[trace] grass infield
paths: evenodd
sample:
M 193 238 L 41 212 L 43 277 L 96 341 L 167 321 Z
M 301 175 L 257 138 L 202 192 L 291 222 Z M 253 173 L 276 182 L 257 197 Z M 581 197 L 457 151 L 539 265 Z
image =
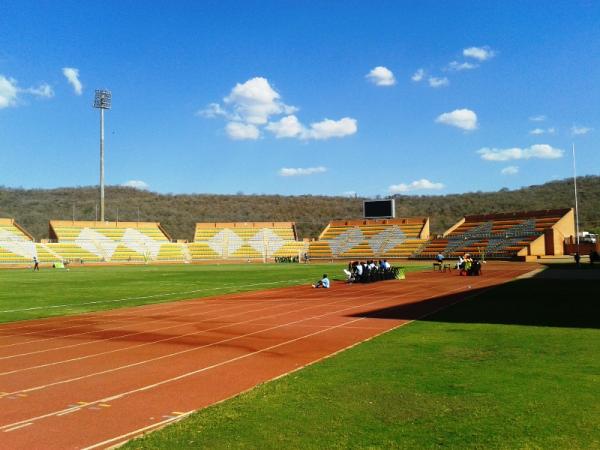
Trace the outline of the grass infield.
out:
M 295 285 L 314 283 L 326 272 L 333 279 L 343 279 L 343 264 L 266 264 L 220 265 L 209 265 L 90 266 L 86 267 L 73 267 L 68 271 L 60 269 L 42 268 L 38 273 L 28 269 L 12 269 L 0 270 L 0 323 L 45 317 L 67 315 L 154 303 Z M 424 265 L 408 265 L 406 270 L 421 270 Z
M 258 387 L 233 399 L 203 410 L 178 423 L 128 443 L 126 449 L 205 448 L 309 448 L 600 448 L 600 303 L 597 298 L 598 280 L 571 281 L 533 278 L 511 282 L 421 320 L 397 329 L 298 372 Z

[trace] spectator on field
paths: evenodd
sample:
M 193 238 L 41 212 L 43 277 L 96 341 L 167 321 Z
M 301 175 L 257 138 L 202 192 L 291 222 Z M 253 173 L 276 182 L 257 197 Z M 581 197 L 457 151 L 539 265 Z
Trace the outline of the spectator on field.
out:
M 330 288 L 330 281 L 327 276 L 327 274 L 323 274 L 323 275 L 322 279 L 317 282 L 317 283 L 311 286 L 314 288 L 326 288 L 326 289 Z
M 600 261 L 600 256 L 598 252 L 599 251 L 592 251 L 589 256 L 590 260 L 590 264 L 593 265 L 595 262 Z
M 388 260 L 383 260 L 383 264 L 386 271 L 387 270 L 389 271 L 391 268 L 391 266 L 389 262 L 386 261 Z
M 459 270 L 460 270 L 462 265 L 464 264 L 464 260 L 462 256 L 459 255 L 458 260 L 456 264 L 456 269 Z
M 440 252 L 436 255 L 435 259 L 437 263 L 438 262 L 441 265 L 443 263 L 444 259 L 444 255 Z
M 473 259 L 472 263 L 471 261 L 471 266 L 467 274 L 469 276 L 480 276 L 481 264 L 478 259 Z
M 34 255 L 33 260 L 34 265 L 33 270 L 35 271 L 39 271 L 39 262 L 36 255 L 35 257 Z
M 346 276 L 346 279 L 347 283 L 351 283 L 355 281 L 355 264 L 357 264 L 353 262 L 349 262 L 348 265 L 347 269 L 343 270 Z
M 463 261 L 462 267 L 459 273 L 462 277 L 463 273 L 468 276 L 468 274 L 471 269 L 472 262 L 473 262 L 471 257 L 470 254 L 465 254 L 464 259 L 464 263 Z
M 364 272 L 363 263 L 359 261 L 356 267 L 357 280 L 361 280 Z
M 574 259 L 576 264 L 576 267 L 579 267 L 580 263 L 580 255 L 577 251 L 574 255 Z

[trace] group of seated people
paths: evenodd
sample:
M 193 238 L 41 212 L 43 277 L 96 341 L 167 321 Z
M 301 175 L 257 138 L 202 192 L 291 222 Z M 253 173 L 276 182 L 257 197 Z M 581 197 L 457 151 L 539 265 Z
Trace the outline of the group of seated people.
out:
M 399 268 L 391 266 L 387 260 L 381 260 L 377 261 L 369 260 L 365 262 L 359 261 L 350 262 L 347 269 L 343 269 L 348 283 L 361 282 L 371 282 L 392 279 L 396 278 Z
M 459 275 L 462 276 L 463 274 L 467 276 L 479 276 L 481 273 L 481 262 L 477 258 L 473 258 L 470 254 L 466 253 L 464 257 L 460 256 L 459 257 L 455 268 L 459 270 Z
M 473 276 L 477 276 L 481 274 L 481 262 L 477 258 L 473 258 L 468 252 L 463 256 L 459 256 L 455 266 L 453 267 L 459 271 L 459 275 Z M 441 273 L 443 267 L 446 272 L 446 268 L 451 269 L 452 268 L 449 263 L 444 263 L 445 257 L 441 252 L 435 257 L 434 270 L 437 264 Z
M 273 260 L 277 263 L 299 263 L 299 257 L 297 256 L 277 256 Z

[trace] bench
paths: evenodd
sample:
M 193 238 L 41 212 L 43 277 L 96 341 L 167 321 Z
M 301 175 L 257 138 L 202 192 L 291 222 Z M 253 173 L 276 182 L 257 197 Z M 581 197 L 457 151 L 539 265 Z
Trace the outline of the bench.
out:
M 435 261 L 437 262 L 433 262 L 433 271 L 437 270 L 441 272 L 452 271 L 452 264 L 448 262 L 441 262 Z

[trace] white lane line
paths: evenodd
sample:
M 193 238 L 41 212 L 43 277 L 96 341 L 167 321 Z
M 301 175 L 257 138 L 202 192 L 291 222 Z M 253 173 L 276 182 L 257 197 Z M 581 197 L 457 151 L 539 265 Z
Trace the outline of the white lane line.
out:
M 145 391 L 195 375 L 254 355 L 265 352 L 284 345 L 334 329 L 365 319 L 366 318 L 362 317 L 340 325 L 334 326 L 326 330 L 321 330 L 293 339 L 259 350 L 252 352 L 208 366 L 151 384 L 93 401 L 87 402 L 87 405 L 93 405 L 99 403 L 107 403 L 136 393 Z M 342 312 L 347 310 L 365 307 L 377 303 L 386 302 L 392 299 L 400 298 L 409 292 L 396 296 L 389 297 L 384 300 L 377 300 L 365 303 L 340 310 L 306 318 L 272 327 L 274 329 L 285 327 L 293 324 Z M 34 422 L 46 418 L 54 416 L 62 412 L 68 411 L 74 408 L 64 408 L 66 409 L 51 412 L 10 424 L 0 426 L 0 430 L 27 422 Z M 261 332 L 269 331 L 269 329 L 238 336 L 229 340 L 237 339 Z M 463 290 L 464 286 L 446 292 L 447 295 L 453 292 Z M 482 284 L 483 283 L 473 283 L 473 285 Z M 423 287 L 418 288 L 423 290 Z M 334 301 L 329 304 L 334 304 Z M 425 289 L 430 288 L 426 286 Z
M 124 351 L 129 351 L 133 349 L 164 342 L 197 335 L 241 324 L 250 323 L 256 320 L 261 320 L 267 317 L 273 316 L 260 316 L 262 317 L 251 320 L 227 323 L 227 324 L 190 333 L 180 334 L 166 338 L 147 342 L 140 344 L 128 346 L 112 350 L 90 354 L 82 356 L 29 367 L 22 368 L 4 372 L 0 372 L 0 376 L 3 376 L 16 373 L 82 360 L 103 355 Z M 287 303 L 248 310 L 247 309 L 231 314 L 205 318 L 202 322 L 198 322 L 179 324 L 121 336 L 113 338 L 100 340 L 92 342 L 93 343 L 115 339 L 120 339 L 128 336 L 144 334 L 150 334 L 167 329 L 196 325 L 200 323 L 221 320 L 226 318 L 279 308 L 293 306 L 301 302 Z M 270 324 L 257 324 L 256 325 L 267 326 Z M 239 309 L 239 305 L 230 309 Z M 284 314 L 290 313 L 286 311 Z M 247 303 L 242 306 L 247 306 Z
M 75 407 L 74 408 L 74 409 L 66 411 L 56 414 L 56 416 L 62 416 L 67 415 L 78 411 L 82 408 L 79 406 Z
M 182 313 L 182 306 L 189 307 L 208 306 L 215 306 L 214 310 L 221 308 L 225 305 L 233 303 L 237 306 L 244 305 L 257 302 L 262 303 L 280 303 L 282 299 L 263 299 L 249 300 L 245 299 L 243 303 L 237 300 L 237 296 L 248 297 L 257 297 L 264 296 L 267 291 L 252 291 L 248 292 L 235 294 L 228 294 L 227 297 L 220 300 L 214 298 L 210 299 L 200 299 L 187 301 L 183 304 L 179 303 L 178 305 L 168 304 L 170 307 L 160 311 L 161 314 L 172 312 Z M 135 321 L 145 317 L 145 316 L 134 317 L 127 321 L 122 326 L 97 330 L 89 332 L 29 341 L 7 345 L 3 347 L 8 347 L 37 342 L 49 341 L 66 337 L 70 338 L 87 334 L 121 329 L 133 323 L 134 325 L 165 321 L 170 321 L 170 319 L 156 319 L 140 322 Z M 24 356 L 83 345 L 87 345 L 92 342 L 84 342 L 82 343 L 50 348 L 0 357 L 0 360 Z M 187 316 L 189 317 L 199 315 L 212 311 L 214 309 L 202 309 L 198 312 Z M 96 321 L 100 322 L 104 317 L 99 315 Z M 167 304 L 158 305 L 165 308 Z M 60 327 L 53 330 L 62 330 Z M 67 327 L 63 329 L 73 328 Z M 130 311 L 129 315 L 133 314 Z
M 183 419 L 193 413 L 195 411 L 189 411 L 181 414 L 181 415 L 170 418 L 127 433 L 92 445 L 84 448 L 81 450 L 91 450 L 100 447 L 105 447 L 106 445 L 119 440 L 124 440 L 129 437 L 133 436 L 171 424 Z
M 0 357 L 0 360 L 10 359 L 59 350 L 94 344 L 98 342 L 104 342 L 147 333 L 150 332 L 154 332 L 186 325 L 187 324 L 178 324 L 176 325 L 166 326 L 140 332 L 131 333 L 119 336 L 108 338 L 98 339 L 93 341 L 81 342 L 81 343 L 27 352 Z M 262 300 L 251 301 L 253 302 L 264 303 L 277 303 L 276 306 L 280 306 L 286 299 Z M 256 292 L 246 293 L 247 297 L 254 296 L 264 295 L 264 291 L 254 291 Z M 168 321 L 171 319 L 158 319 L 149 321 L 139 322 L 139 324 L 146 324 L 154 322 Z M 245 302 L 242 304 L 235 302 L 235 305 L 230 309 L 234 309 L 238 307 L 245 307 L 251 302 Z M 212 310 L 202 310 L 198 313 L 191 314 L 186 317 L 192 317 L 197 315 L 201 315 Z M 234 303 L 228 301 L 221 304 L 214 304 L 218 307 L 222 306 L 227 303 Z M 109 329 L 110 330 L 119 329 L 123 327 L 120 327 Z M 290 303 L 285 303 L 285 305 L 290 305 Z M 98 330 L 102 332 L 107 330 Z M 215 320 L 214 318 L 209 320 Z
M 93 373 L 41 385 L 6 393 L 5 396 L 17 395 L 39 390 L 58 385 L 65 384 L 75 381 L 113 372 L 176 356 L 210 347 L 216 346 L 223 343 L 249 336 L 276 328 L 280 326 L 271 327 L 269 325 L 268 328 L 247 334 L 233 337 L 192 348 L 171 353 L 157 357 L 132 363 Z M 303 311 L 341 303 L 348 299 L 341 299 L 334 302 L 319 304 L 312 303 L 310 306 L 290 311 L 286 311 L 279 313 L 248 320 L 226 324 L 218 328 L 224 328 L 244 324 L 251 323 L 255 320 L 262 320 L 268 318 L 288 315 Z M 379 295 L 379 291 L 372 294 L 363 295 L 363 298 L 370 297 L 373 295 Z M 184 336 L 177 336 L 173 338 L 168 338 L 168 340 L 177 339 Z M 201 334 L 207 331 L 199 331 L 191 334 Z M 287 307 L 290 304 L 280 305 Z M 301 304 L 304 302 L 296 302 Z M 146 345 L 142 343 L 140 346 Z M 407 296 L 407 293 L 402 294 Z
M 168 322 L 173 320 L 171 318 L 155 319 L 140 321 L 144 316 L 132 317 L 130 320 L 117 322 L 115 321 L 108 321 L 104 323 L 116 323 L 121 325 L 107 328 L 98 328 L 94 330 L 81 333 L 68 334 L 41 339 L 32 340 L 0 346 L 0 350 L 10 347 L 17 347 L 17 346 L 63 339 L 70 339 L 96 333 L 103 333 L 127 328 L 132 326 L 143 325 L 159 322 Z M 0 360 L 14 358 L 14 357 L 64 348 L 69 346 L 64 346 L 60 347 L 51 347 L 47 349 L 40 350 L 29 352 L 19 353 L 0 357 Z M 201 309 L 198 313 L 184 315 L 186 317 L 192 317 L 212 312 L 215 310 L 223 309 L 224 305 L 214 304 L 210 304 L 215 308 L 205 309 Z M 72 328 L 74 327 L 66 327 L 63 329 L 58 328 L 53 331 L 60 331 Z M 79 325 L 75 327 L 85 326 L 98 325 L 96 324 L 89 324 L 85 325 Z M 232 305 L 238 307 L 241 305 Z M 207 305 L 199 305 L 202 306 L 209 306 Z M 179 311 L 175 308 L 174 311 Z
M 405 326 L 441 311 L 462 301 L 476 297 L 498 286 L 494 285 L 483 290 L 450 303 L 425 314 L 415 319 L 410 320 L 388 329 L 382 331 L 368 338 L 350 345 L 333 353 L 301 366 L 271 379 L 270 381 L 278 379 L 299 371 L 307 367 L 329 358 L 333 357 L 349 349 L 388 333 L 401 327 Z M 155 423 L 151 425 L 128 432 L 85 447 L 81 450 L 92 450 L 101 447 L 105 447 L 109 444 L 116 443 L 110 448 L 115 448 L 144 433 L 158 429 L 179 421 L 204 408 L 187 411 L 180 416 L 170 419 Z M 237 393 L 216 403 L 222 403 L 241 394 Z M 244 392 L 250 391 L 256 388 L 257 384 Z M 349 327 L 352 328 L 363 328 L 361 327 Z
M 215 291 L 232 288 L 236 289 L 243 288 L 261 286 L 286 283 L 303 283 L 308 281 L 308 277 L 303 279 L 284 280 L 269 282 L 264 282 L 241 285 L 229 285 L 210 288 L 206 288 L 184 291 L 179 291 L 156 294 L 146 296 L 128 297 L 119 299 L 107 300 L 100 300 L 82 303 L 70 304 L 49 305 L 19 309 L 5 310 L 0 310 L 0 314 L 5 313 L 23 312 L 44 309 L 68 307 L 73 307 L 97 304 L 123 302 L 133 300 L 135 300 L 180 295 L 184 295 L 210 291 Z
M 3 430 L 4 432 L 8 432 L 15 431 L 15 430 L 23 428 L 28 426 L 33 425 L 33 422 L 29 422 L 31 423 L 26 423 L 10 428 Z
M 80 323 L 71 327 L 65 327 L 63 326 L 51 329 L 34 330 L 28 333 L 2 334 L 3 331 L 12 331 L 25 328 L 30 328 L 34 326 L 42 328 L 45 324 L 39 322 L 56 321 L 56 316 L 51 318 L 37 319 L 35 324 L 29 323 L 19 327 L 9 326 L 13 324 L 0 324 L 0 339 L 5 338 L 18 337 L 25 335 L 39 333 L 46 333 L 50 331 L 61 330 L 86 325 Z M 233 300 L 238 296 L 249 292 L 238 289 L 251 287 L 284 283 L 291 283 L 291 285 L 296 285 L 302 282 L 308 282 L 308 279 L 304 280 L 296 279 L 293 280 L 284 280 L 273 282 L 266 282 L 241 285 L 225 285 L 220 287 L 200 289 L 191 292 L 209 291 L 208 290 L 216 291 L 224 289 L 234 288 L 227 298 L 219 301 Z M 174 310 L 177 307 L 195 306 L 199 304 L 211 304 L 208 302 L 215 302 L 215 297 L 209 297 L 193 299 L 183 299 L 176 305 L 169 303 L 160 302 L 156 303 L 148 303 L 140 305 L 133 305 L 132 307 L 140 307 L 145 312 L 170 306 L 166 311 Z M 80 322 L 83 318 L 96 319 L 100 318 L 105 321 L 107 317 L 116 317 L 125 316 L 124 322 L 128 321 L 128 315 L 120 309 L 109 311 L 98 311 L 77 315 L 73 320 L 61 320 L 61 324 L 76 322 Z M 126 298 L 121 300 L 112 300 L 108 302 L 128 300 Z M 142 298 L 146 297 L 133 297 L 128 299 Z M 32 342 L 27 340 L 25 343 Z M 167 295 L 165 294 L 156 294 L 159 295 Z

